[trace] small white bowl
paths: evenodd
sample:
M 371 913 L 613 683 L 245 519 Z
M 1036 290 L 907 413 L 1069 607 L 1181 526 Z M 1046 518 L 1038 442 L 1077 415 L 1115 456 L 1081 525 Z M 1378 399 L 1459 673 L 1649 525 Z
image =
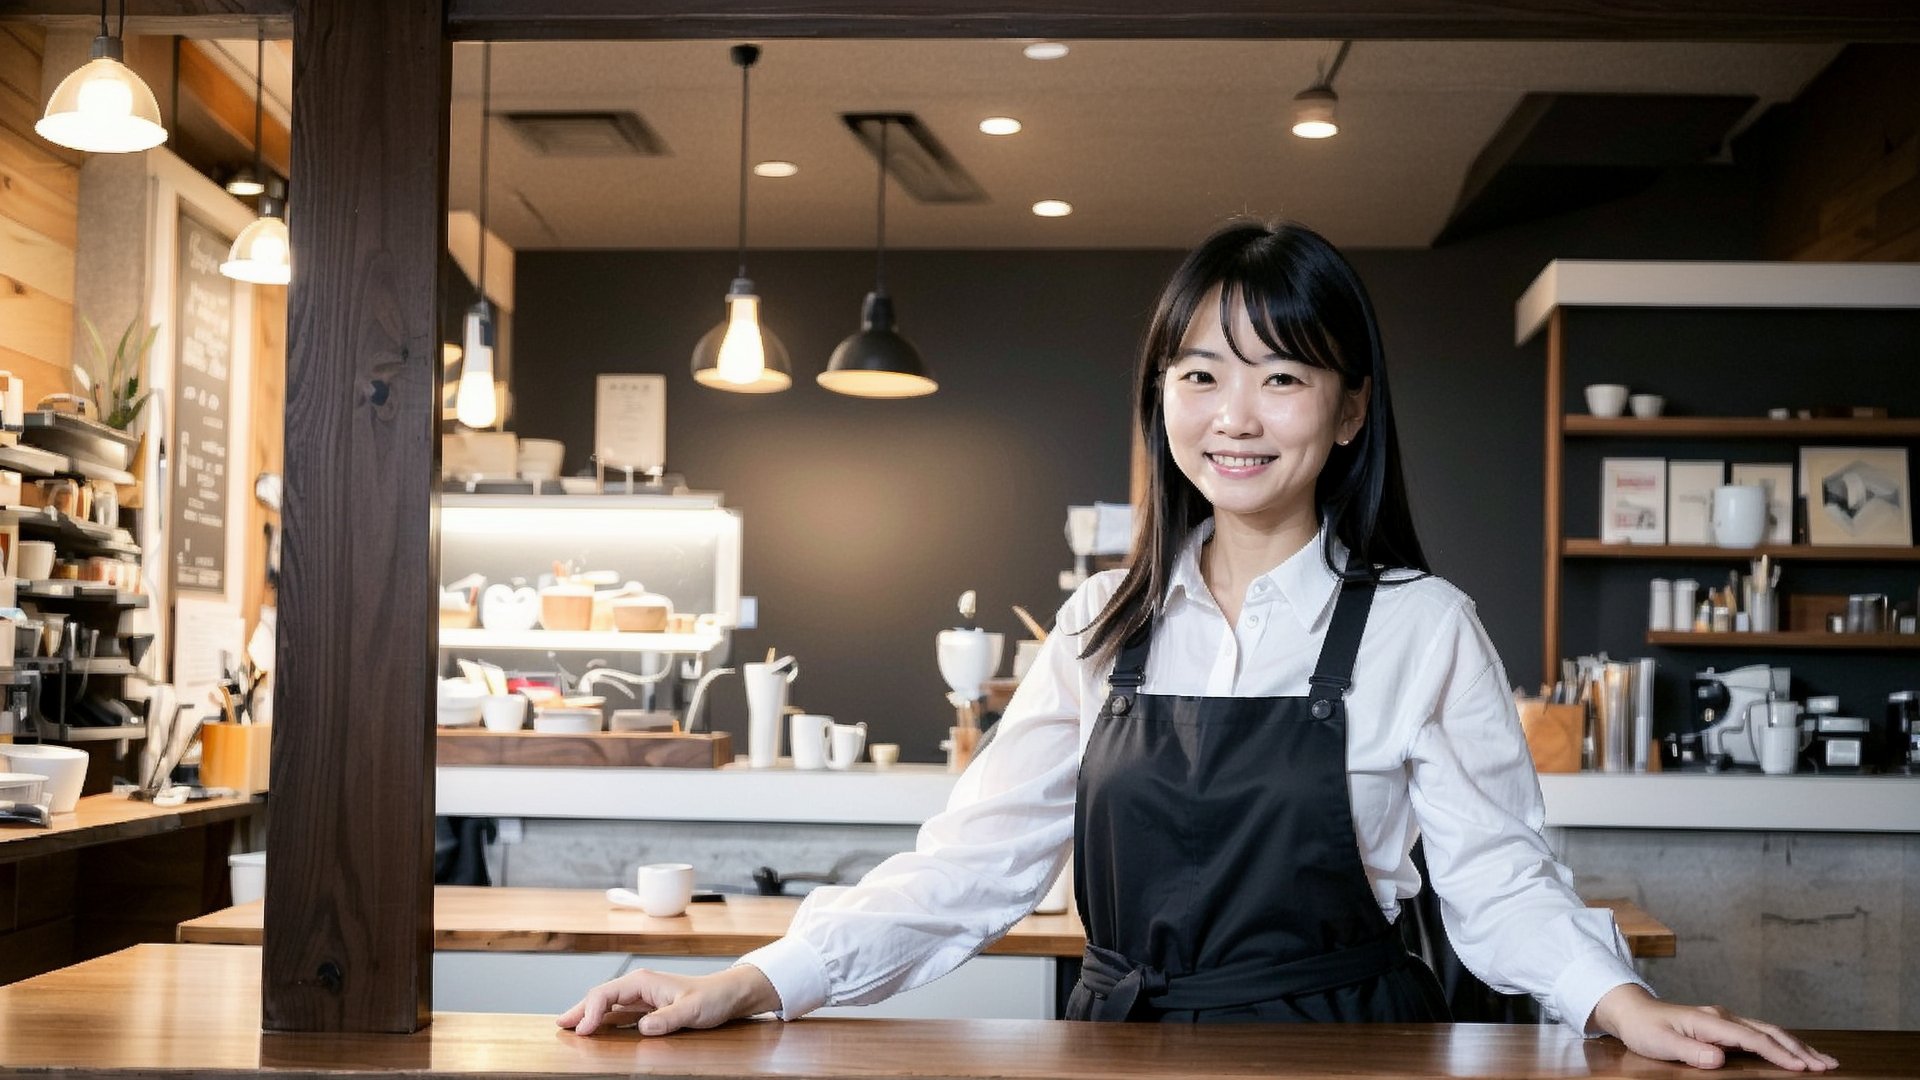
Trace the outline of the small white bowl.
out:
M 1659 417 L 1664 411 L 1665 400 L 1663 396 L 1652 394 L 1633 394 L 1629 399 L 1629 408 L 1634 417 L 1645 419 Z
M 533 731 L 554 734 L 591 734 L 601 730 L 602 716 L 598 708 L 575 708 L 559 707 L 543 709 L 536 712 L 533 722 Z
M 1622 416 L 1628 402 L 1629 388 L 1621 384 L 1592 384 L 1585 387 L 1584 392 L 1589 412 L 1595 417 L 1614 418 Z
M 559 477 L 564 457 L 564 444 L 558 440 L 540 439 L 521 439 L 518 443 L 516 462 L 517 472 L 522 480 L 550 480 Z
M 38 774 L 47 777 L 47 791 L 51 813 L 73 813 L 81 793 L 90 759 L 85 751 L 66 746 L 42 744 L 0 744 L 0 769 L 10 769 L 17 773 Z

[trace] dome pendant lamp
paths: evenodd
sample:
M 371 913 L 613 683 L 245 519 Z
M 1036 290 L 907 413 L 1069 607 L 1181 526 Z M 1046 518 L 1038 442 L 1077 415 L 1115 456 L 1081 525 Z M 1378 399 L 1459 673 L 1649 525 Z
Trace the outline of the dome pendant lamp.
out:
M 1324 69 L 1315 83 L 1294 97 L 1292 133 L 1298 137 L 1318 140 L 1332 137 L 1340 131 L 1335 115 L 1338 99 L 1332 85 L 1351 48 L 1352 41 L 1343 41 L 1330 65 Z
M 893 305 L 884 283 L 885 199 L 888 157 L 888 134 L 893 118 L 882 116 L 878 162 L 876 249 L 876 284 L 863 303 L 861 329 L 837 345 L 826 369 L 816 377 L 819 385 L 837 393 L 868 398 L 902 398 L 928 395 L 939 389 L 915 347 L 895 330 Z
M 738 393 L 771 393 L 786 390 L 791 384 L 791 364 L 786 348 L 771 331 L 762 326 L 759 317 L 759 299 L 745 269 L 747 210 L 749 69 L 757 60 L 761 50 L 753 45 L 735 45 L 731 51 L 732 62 L 741 69 L 741 103 L 738 230 L 738 271 L 726 295 L 727 316 L 697 343 L 692 358 L 692 375 L 700 385 Z
M 233 243 L 228 258 L 220 267 L 221 274 L 234 279 L 256 284 L 285 285 L 290 281 L 290 235 L 283 219 L 280 201 L 269 194 L 260 160 L 261 99 L 264 58 L 264 29 L 257 38 L 254 158 L 249 175 L 260 197 L 260 216 L 243 230 Z M 232 193 L 235 185 L 230 182 L 226 188 Z
M 487 429 L 495 423 L 498 411 L 494 382 L 495 321 L 486 290 L 486 260 L 489 237 L 487 228 L 489 140 L 491 122 L 490 97 L 491 42 L 485 42 L 482 55 L 482 128 L 480 138 L 480 167 L 478 228 L 479 242 L 477 281 L 480 297 L 465 316 L 461 374 L 455 398 L 456 419 L 461 424 L 474 429 Z
M 91 45 L 91 60 L 68 75 L 55 89 L 42 119 L 35 123 L 36 132 L 53 143 L 75 150 L 96 153 L 126 153 L 146 150 L 164 143 L 169 135 L 161 123 L 156 98 L 142 79 L 123 63 L 124 4 L 122 0 L 117 34 L 108 33 L 106 0 L 101 1 L 100 32 Z
M 256 86 L 253 135 L 253 160 L 250 166 L 243 166 L 223 185 L 229 193 L 239 197 L 251 197 L 265 194 L 266 189 L 261 168 L 261 129 L 264 59 L 264 27 L 257 33 L 256 50 Z

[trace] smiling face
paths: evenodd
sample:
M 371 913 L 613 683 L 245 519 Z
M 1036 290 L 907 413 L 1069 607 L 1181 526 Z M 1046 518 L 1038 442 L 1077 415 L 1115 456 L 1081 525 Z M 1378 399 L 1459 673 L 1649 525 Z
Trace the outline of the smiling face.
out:
M 1226 326 L 1221 326 L 1222 292 L 1216 285 L 1198 305 L 1178 349 L 1162 372 L 1160 400 L 1170 453 L 1177 467 L 1213 507 L 1217 518 L 1230 517 L 1267 530 L 1316 518 L 1315 483 L 1335 444 L 1352 439 L 1364 421 L 1369 385 L 1348 391 L 1336 371 L 1312 365 L 1297 354 L 1264 344 L 1238 294 L 1229 297 Z

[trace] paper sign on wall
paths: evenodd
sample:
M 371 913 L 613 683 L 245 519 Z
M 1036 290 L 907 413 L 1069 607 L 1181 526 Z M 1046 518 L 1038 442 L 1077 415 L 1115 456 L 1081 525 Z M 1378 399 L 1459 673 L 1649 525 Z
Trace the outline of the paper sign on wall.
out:
M 601 374 L 597 376 L 594 444 L 597 464 L 602 468 L 629 469 L 639 472 L 664 468 L 665 376 L 654 374 Z

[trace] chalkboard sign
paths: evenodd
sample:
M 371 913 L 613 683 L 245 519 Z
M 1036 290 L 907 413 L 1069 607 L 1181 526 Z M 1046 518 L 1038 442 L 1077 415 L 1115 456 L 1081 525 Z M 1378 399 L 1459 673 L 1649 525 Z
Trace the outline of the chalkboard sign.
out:
M 172 575 L 174 589 L 224 593 L 226 580 L 231 356 L 234 283 L 218 271 L 230 245 L 216 233 L 183 213 L 177 231 L 178 271 L 176 278 L 177 313 L 174 376 L 174 438 L 169 516 Z

